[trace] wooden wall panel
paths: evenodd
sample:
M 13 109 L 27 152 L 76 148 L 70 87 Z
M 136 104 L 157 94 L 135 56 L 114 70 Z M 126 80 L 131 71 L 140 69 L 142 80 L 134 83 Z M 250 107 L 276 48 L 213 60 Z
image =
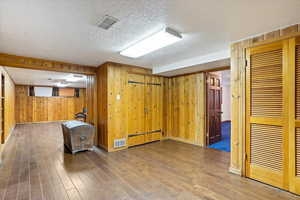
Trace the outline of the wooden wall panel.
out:
M 150 94 L 145 102 L 150 105 L 155 101 L 162 102 L 162 104 L 153 104 L 151 114 L 161 116 L 163 120 L 157 120 L 152 117 L 146 120 L 147 129 L 154 129 L 157 127 L 163 127 L 162 133 L 164 137 L 202 146 L 205 146 L 205 128 L 206 124 L 205 107 L 206 100 L 205 99 L 206 94 L 205 73 L 200 73 L 187 75 L 170 78 L 147 76 L 152 75 L 151 70 L 147 69 L 114 63 L 106 63 L 98 68 L 97 76 L 98 80 L 98 107 L 99 145 L 109 151 L 114 151 L 123 149 L 128 147 L 117 149 L 113 149 L 113 143 L 115 139 L 127 138 L 128 126 L 126 122 L 132 117 L 128 107 L 129 92 L 128 79 L 129 74 L 135 74 L 146 75 L 146 82 L 162 83 L 161 86 L 154 85 L 145 92 Z M 116 99 L 119 94 L 120 99 Z M 164 113 L 154 113 L 159 111 Z M 156 123 L 160 121 L 163 124 Z
M 14 128 L 16 123 L 15 116 L 15 85 L 13 81 L 9 76 L 7 72 L 6 72 L 4 68 L 0 67 L 0 72 L 4 75 L 5 79 L 5 105 L 4 103 L 5 108 L 4 117 L 5 121 L 5 125 L 4 129 L 1 126 L 1 130 L 5 130 L 4 131 L 4 138 L 1 138 L 1 142 L 2 141 L 6 141 L 8 137 Z M 0 81 L 0 89 L 1 87 L 1 79 Z M 1 116 L 1 112 L 0 114 Z
M 163 124 L 163 128 L 162 135 L 163 137 L 167 137 L 167 133 L 168 127 L 170 127 L 172 123 L 172 119 L 167 120 L 165 120 L 169 118 L 168 116 L 172 115 L 172 108 L 170 103 L 169 103 L 171 100 L 169 93 L 169 86 L 170 80 L 169 82 L 168 78 L 164 78 L 163 81 L 163 86 L 164 84 L 163 91 Z
M 165 123 L 164 131 L 167 138 L 173 139 L 189 143 L 198 145 L 203 146 L 205 145 L 205 115 L 206 111 L 205 104 L 206 104 L 205 97 L 205 73 L 194 74 L 181 76 L 176 77 L 165 80 L 165 87 L 164 92 L 168 93 L 164 95 L 164 102 L 166 107 L 164 110 L 164 117 Z
M 44 122 L 50 121 L 73 120 L 74 118 L 74 114 L 82 111 L 85 106 L 86 108 L 86 102 L 85 89 L 80 89 L 80 98 L 72 97 L 36 97 L 28 96 L 28 86 L 24 86 L 16 85 L 16 122 L 19 123 Z
M 128 82 L 127 75 L 128 75 L 127 71 L 125 67 L 118 67 L 114 65 L 109 64 L 108 69 L 108 134 L 109 132 L 108 145 L 109 149 L 113 149 L 113 144 L 115 139 L 127 138 L 128 126 L 126 122 L 128 118 L 127 107 L 128 106 L 127 102 L 128 96 L 127 97 L 128 92 L 127 88 Z M 116 97 L 119 95 L 119 99 Z
M 146 126 L 145 121 L 145 86 L 146 88 L 145 81 L 145 76 L 137 74 L 128 74 L 128 80 L 131 81 L 140 82 L 136 84 L 132 83 L 128 83 L 128 99 L 129 99 L 127 107 L 128 109 L 128 135 L 139 134 L 146 132 L 145 129 Z
M 149 132 L 152 131 L 156 131 L 161 130 L 162 132 L 163 122 L 163 79 L 162 77 L 152 76 L 145 76 L 146 81 L 145 79 L 146 86 L 145 84 L 146 90 L 145 99 L 146 117 L 145 126 L 146 124 L 145 130 Z
M 241 174 L 241 170 L 244 165 L 244 160 L 245 144 L 244 140 L 245 136 L 245 98 L 245 65 L 244 67 L 245 61 L 245 55 L 243 46 L 248 42 L 250 42 L 250 40 L 243 43 L 238 43 L 231 46 L 231 92 L 232 96 L 231 100 L 232 104 L 231 111 L 231 161 L 230 170 L 232 173 Z M 239 67 L 242 65 L 243 67 Z

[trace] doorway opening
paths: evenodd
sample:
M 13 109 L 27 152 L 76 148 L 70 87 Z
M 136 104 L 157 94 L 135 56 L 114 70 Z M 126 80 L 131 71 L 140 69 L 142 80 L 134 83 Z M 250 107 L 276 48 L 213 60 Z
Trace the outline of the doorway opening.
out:
M 9 67 L 4 67 L 9 76 L 14 81 L 14 91 L 10 91 L 15 94 L 15 118 L 16 124 L 36 123 L 55 122 L 70 120 L 74 120 L 87 121 L 87 100 L 86 96 L 87 84 L 87 76 L 83 74 L 79 74 L 62 72 L 48 71 L 29 69 Z
M 215 149 L 227 152 L 230 152 L 231 130 L 231 101 L 230 78 L 230 70 L 224 70 L 220 71 L 208 72 L 206 74 L 207 85 L 206 83 L 207 109 L 207 123 L 206 146 L 209 148 Z

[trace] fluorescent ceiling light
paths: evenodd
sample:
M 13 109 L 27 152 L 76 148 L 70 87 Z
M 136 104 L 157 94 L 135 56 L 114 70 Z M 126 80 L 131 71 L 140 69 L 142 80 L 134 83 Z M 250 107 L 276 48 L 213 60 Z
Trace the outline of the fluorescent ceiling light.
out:
M 65 87 L 69 85 L 68 83 L 64 82 L 59 82 L 55 85 L 57 85 L 57 87 Z
M 120 52 L 121 55 L 133 58 L 136 58 L 144 55 L 154 51 L 170 45 L 175 43 L 181 40 L 182 36 L 177 32 L 169 28 L 166 28 L 161 31 L 143 40 L 124 50 Z
M 72 74 L 72 75 L 67 76 L 66 81 L 69 82 L 76 82 L 81 80 L 85 78 L 81 75 L 76 75 Z

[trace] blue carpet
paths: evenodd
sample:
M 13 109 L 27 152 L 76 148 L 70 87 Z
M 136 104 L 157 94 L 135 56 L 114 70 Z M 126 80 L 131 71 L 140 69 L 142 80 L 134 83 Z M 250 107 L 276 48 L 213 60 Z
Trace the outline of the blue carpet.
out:
M 211 148 L 227 152 L 230 152 L 230 142 L 231 126 L 231 122 L 222 122 L 221 126 L 222 130 L 222 140 L 218 142 L 208 146 L 208 148 Z

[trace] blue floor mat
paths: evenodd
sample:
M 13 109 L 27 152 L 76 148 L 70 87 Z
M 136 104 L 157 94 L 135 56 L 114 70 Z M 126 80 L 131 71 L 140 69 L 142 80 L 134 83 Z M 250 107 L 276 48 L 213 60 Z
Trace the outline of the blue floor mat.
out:
M 222 140 L 218 142 L 208 146 L 208 148 L 211 148 L 227 152 L 230 152 L 230 142 L 231 126 L 231 122 L 222 122 L 221 126 L 222 130 Z

